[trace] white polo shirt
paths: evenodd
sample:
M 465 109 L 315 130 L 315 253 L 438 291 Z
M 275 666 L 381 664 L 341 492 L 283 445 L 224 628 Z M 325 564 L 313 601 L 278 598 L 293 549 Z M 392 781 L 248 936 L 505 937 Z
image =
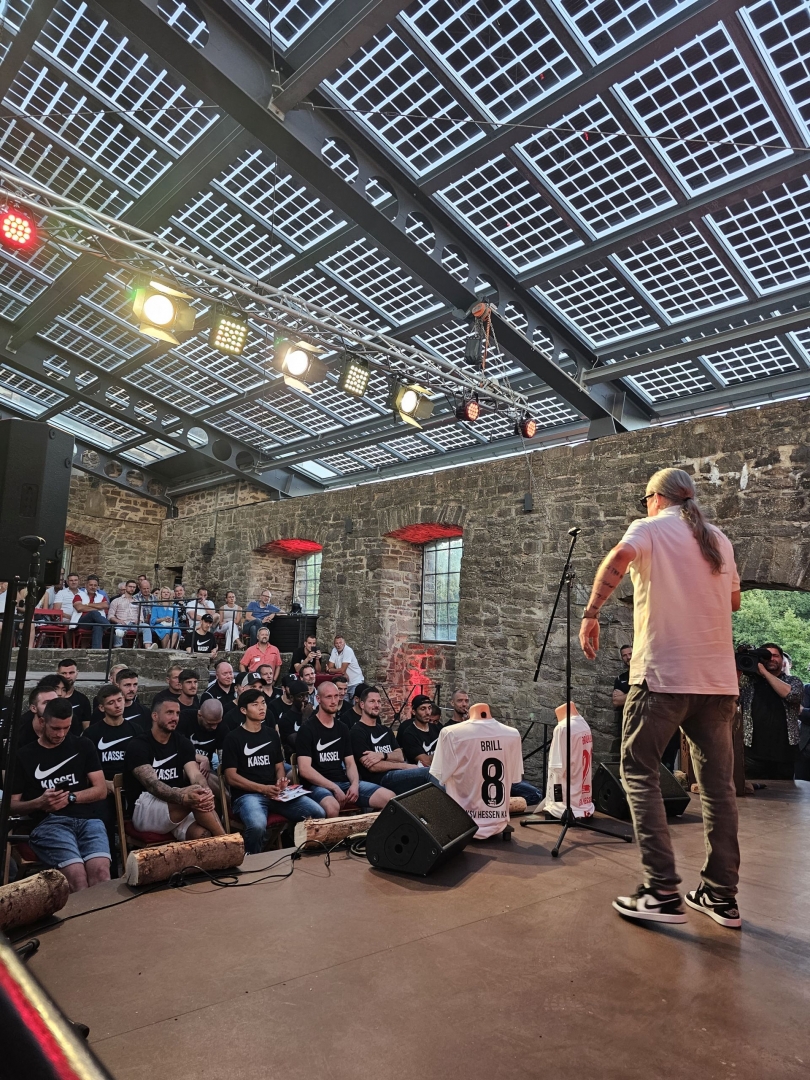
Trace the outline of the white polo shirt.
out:
M 719 529 L 709 525 L 718 540 L 724 566 L 720 574 L 713 574 L 711 564 L 704 558 L 688 523 L 681 517 L 679 506 L 670 506 L 653 518 L 639 519 L 631 524 L 621 541 L 634 548 L 636 555 L 629 567 L 634 590 L 634 640 L 629 679 L 630 685 L 646 682 L 652 692 L 736 696 L 739 690 L 734 658 L 731 615 L 731 596 L 741 587 L 731 543 Z
M 364 681 L 364 676 L 353 649 L 346 644 L 340 654 L 334 646 L 328 660 L 338 668 L 344 664 L 348 664 L 345 674 L 349 680 L 348 685 L 353 687 Z

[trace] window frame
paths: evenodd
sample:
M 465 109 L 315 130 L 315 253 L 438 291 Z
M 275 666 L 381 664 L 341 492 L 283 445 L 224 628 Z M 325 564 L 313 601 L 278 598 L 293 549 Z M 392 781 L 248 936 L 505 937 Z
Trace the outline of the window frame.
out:
M 319 612 L 320 581 L 322 566 L 322 551 L 317 551 L 298 556 L 295 560 L 295 564 L 293 588 L 293 599 L 300 600 L 303 614 L 317 616 Z M 314 610 L 308 607 L 309 599 L 314 599 Z M 315 573 L 309 568 L 316 565 Z
M 458 610 L 460 602 L 460 585 L 461 563 L 463 556 L 463 537 L 457 536 L 431 540 L 422 545 L 421 599 L 420 612 L 420 641 L 430 644 L 456 645 L 458 640 Z M 429 621 L 425 619 L 427 609 L 432 609 L 433 615 L 432 623 L 434 636 L 428 636 Z M 441 590 L 437 587 L 440 580 L 447 582 L 444 592 L 446 599 L 438 599 Z M 453 551 L 459 551 L 457 570 L 451 569 Z M 452 636 L 439 636 L 439 628 L 452 628 Z M 445 568 L 440 567 L 435 557 L 446 553 Z M 438 616 L 442 608 L 448 617 L 441 621 Z M 455 620 L 451 622 L 449 616 L 453 606 L 455 610 Z M 432 591 L 428 586 L 428 579 L 432 579 L 433 585 Z M 433 552 L 432 569 L 427 569 L 431 564 L 429 556 Z M 432 600 L 427 598 L 432 592 Z

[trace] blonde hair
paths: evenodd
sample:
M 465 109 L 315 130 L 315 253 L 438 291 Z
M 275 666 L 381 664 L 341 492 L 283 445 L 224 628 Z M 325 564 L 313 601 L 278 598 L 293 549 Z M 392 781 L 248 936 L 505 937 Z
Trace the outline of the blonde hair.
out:
M 710 563 L 713 575 L 722 572 L 724 564 L 715 532 L 709 524 L 696 500 L 694 484 L 689 474 L 683 470 L 674 468 L 667 468 L 657 471 L 650 479 L 647 486 L 649 493 L 656 493 L 680 506 L 681 515 L 689 525 L 698 544 L 702 555 Z

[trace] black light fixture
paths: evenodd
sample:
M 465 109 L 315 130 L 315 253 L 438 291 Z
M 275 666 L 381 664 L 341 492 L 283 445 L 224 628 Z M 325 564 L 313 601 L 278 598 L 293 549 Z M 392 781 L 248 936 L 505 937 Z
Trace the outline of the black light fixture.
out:
M 317 354 L 320 350 L 317 346 L 302 340 L 294 342 L 283 340 L 276 343 L 274 365 L 283 374 L 285 385 L 306 393 L 312 393 L 310 384 L 322 382 L 326 375 L 326 365 Z
M 343 365 L 337 384 L 339 389 L 350 395 L 361 398 L 366 394 L 370 379 L 370 367 L 368 361 L 354 354 L 346 352 L 343 357 Z
M 477 395 L 474 394 L 467 398 L 456 408 L 455 413 L 457 419 L 466 421 L 472 423 L 479 419 L 481 411 L 480 404 Z
M 515 434 L 520 435 L 524 438 L 529 439 L 533 438 L 536 434 L 538 429 L 538 424 L 536 420 L 528 414 L 524 414 L 524 416 L 516 423 Z
M 135 282 L 135 289 L 133 299 L 133 314 L 139 322 L 139 332 L 147 336 L 176 345 L 181 343 L 176 333 L 185 333 L 193 330 L 196 317 L 195 311 L 187 301 L 191 299 L 190 295 L 164 283 L 151 279 L 140 279 Z
M 400 418 L 407 423 L 421 429 L 419 421 L 429 418 L 432 414 L 434 406 L 427 396 L 431 391 L 416 384 L 405 384 L 397 383 L 392 389 L 389 401 L 390 407 L 399 414 Z
M 249 334 L 249 325 L 245 319 L 226 310 L 217 310 L 212 314 L 209 336 L 209 345 L 213 348 L 228 355 L 239 356 L 244 350 Z

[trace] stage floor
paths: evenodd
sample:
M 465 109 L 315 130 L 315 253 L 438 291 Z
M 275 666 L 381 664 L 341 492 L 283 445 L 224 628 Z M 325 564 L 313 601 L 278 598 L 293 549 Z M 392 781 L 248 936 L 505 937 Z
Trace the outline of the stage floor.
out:
M 739 800 L 743 862 L 741 891 L 742 933 L 722 928 L 693 911 L 686 926 L 646 928 L 623 921 L 609 906 L 616 893 L 632 891 L 639 878 L 635 847 L 576 832 L 558 861 L 549 857 L 557 830 L 516 828 L 512 844 L 473 845 L 457 860 L 426 881 L 377 872 L 344 854 L 334 856 L 329 871 L 316 855 L 299 862 L 291 878 L 228 891 L 205 884 L 147 894 L 126 905 L 99 910 L 41 934 L 41 949 L 30 965 L 68 1015 L 91 1026 L 90 1043 L 118 1080 L 167 1080 L 283 1076 L 291 1080 L 479 1080 L 584 1080 L 682 1080 L 807 1078 L 810 1073 L 810 784 L 771 784 L 755 797 Z M 693 888 L 702 859 L 702 829 L 695 797 L 689 814 L 672 827 L 685 885 Z M 114 882 L 72 898 L 64 915 L 116 901 L 131 891 Z M 249 860 L 250 868 L 273 861 L 274 853 Z

